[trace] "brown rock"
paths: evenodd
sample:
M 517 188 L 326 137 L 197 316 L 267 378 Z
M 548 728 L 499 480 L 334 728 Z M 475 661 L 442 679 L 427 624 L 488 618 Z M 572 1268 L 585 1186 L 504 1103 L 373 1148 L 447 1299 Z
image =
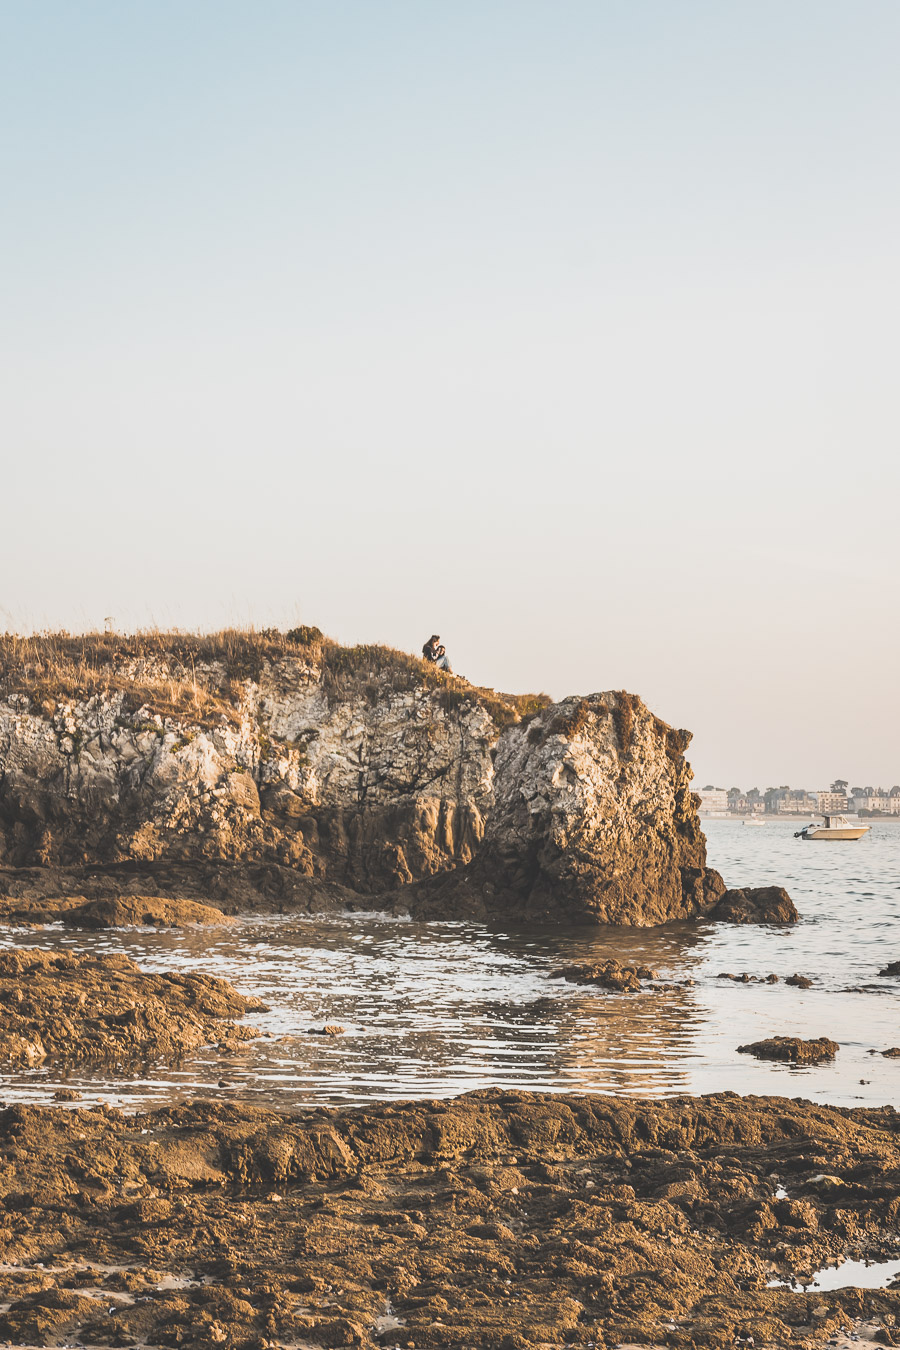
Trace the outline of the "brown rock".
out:
M 716 920 L 740 924 L 747 923 L 795 924 L 800 917 L 787 891 L 777 885 L 757 888 L 746 888 L 727 890 L 708 916 Z
M 114 897 L 90 899 L 80 896 L 73 896 L 48 899 L 22 899 L 15 901 L 0 898 L 0 917 L 19 921 L 39 919 L 41 923 L 61 922 L 68 926 L 95 929 L 138 926 L 175 927 L 191 924 L 211 925 L 232 922 L 219 909 L 187 899 L 169 899 L 156 896 L 125 895 Z
M 447 1101 L 370 1104 L 361 1108 L 283 1114 L 249 1106 L 203 1102 L 128 1116 L 112 1111 L 10 1107 L 0 1113 L 0 1247 L 0 1339 L 15 1345 L 157 1345 L 244 1350 L 265 1345 L 407 1345 L 449 1349 L 624 1344 L 720 1347 L 741 1344 L 783 1346 L 824 1339 L 830 1330 L 862 1315 L 888 1322 L 897 1309 L 895 1290 L 836 1289 L 822 1299 L 766 1282 L 833 1263 L 849 1250 L 890 1253 L 895 1240 L 900 1142 L 891 1110 L 840 1109 L 785 1099 L 722 1094 L 657 1101 L 490 1090 Z M 785 1177 L 792 1198 L 775 1199 L 772 1173 Z
M 198 974 L 147 974 L 126 956 L 59 955 L 43 951 L 19 948 L 0 952 L 0 1062 L 32 1064 L 51 1056 L 65 1062 L 173 1057 L 226 1036 L 233 1044 L 259 1035 L 251 1028 L 225 1020 L 266 1008 L 259 1000 L 242 996 L 224 981 Z
M 602 962 L 573 964 L 551 971 L 551 978 L 563 978 L 570 982 L 582 985 L 598 985 L 611 992 L 641 992 L 642 981 L 659 980 L 659 973 L 648 967 L 622 966 L 615 958 Z
M 834 1058 L 840 1047 L 837 1043 L 825 1037 L 808 1040 L 786 1036 L 778 1036 L 738 1047 L 738 1052 L 751 1054 L 758 1058 L 784 1061 L 801 1064 L 814 1064 Z
M 812 987 L 813 981 L 809 978 L 796 973 L 785 980 L 786 985 L 793 986 L 805 989 Z

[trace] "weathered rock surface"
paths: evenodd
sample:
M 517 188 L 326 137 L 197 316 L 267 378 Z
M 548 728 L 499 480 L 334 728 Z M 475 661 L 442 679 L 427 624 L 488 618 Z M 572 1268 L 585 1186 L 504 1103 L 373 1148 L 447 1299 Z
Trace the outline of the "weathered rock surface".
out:
M 90 900 L 124 894 L 210 900 L 228 911 L 249 907 L 322 908 L 391 903 L 419 914 L 649 925 L 706 914 L 741 921 L 773 921 L 760 892 L 731 892 L 708 867 L 685 752 L 690 734 L 667 726 L 632 695 L 619 691 L 563 700 L 497 695 L 382 647 L 342 649 L 309 629 L 292 635 L 221 635 L 216 639 L 173 637 L 0 640 L 0 896 L 79 894 Z
M 0 922 L 21 922 L 33 925 L 60 922 L 68 926 L 95 929 L 138 926 L 179 927 L 190 924 L 207 925 L 226 924 L 233 921 L 218 909 L 186 899 L 175 900 L 153 896 L 125 895 L 91 899 L 80 896 L 50 897 L 44 899 L 16 900 L 0 895 Z
M 511 726 L 499 741 L 494 769 L 493 800 L 486 822 L 483 841 L 471 865 L 458 870 L 448 884 L 430 887 L 440 903 L 462 884 L 481 895 L 487 913 L 542 921 L 564 914 L 572 920 L 646 926 L 709 912 L 726 889 L 717 874 L 706 869 L 705 843 L 690 786 L 691 771 L 683 755 L 690 736 L 661 722 L 634 696 L 621 692 L 570 698 L 544 709 L 526 725 Z
M 22 948 L 0 952 L 0 1063 L 32 1065 L 50 1056 L 62 1061 L 174 1058 L 209 1042 L 237 1043 L 259 1036 L 258 1030 L 229 1020 L 266 1007 L 257 999 L 244 997 L 225 982 L 202 974 L 148 974 L 123 954 L 101 956 L 61 954 Z
M 758 1058 L 785 1061 L 801 1064 L 816 1064 L 835 1057 L 840 1047 L 837 1043 L 825 1037 L 806 1040 L 797 1037 L 785 1036 L 777 1036 L 737 1047 L 739 1053 L 748 1053 Z
M 581 985 L 597 985 L 611 992 L 641 992 L 643 982 L 655 981 L 659 979 L 659 973 L 648 966 L 624 966 L 617 960 L 613 958 L 606 961 L 573 964 L 551 971 L 551 977 L 563 978 L 569 982 Z
M 822 1343 L 850 1318 L 867 1317 L 889 1326 L 900 1310 L 900 1292 L 848 1288 L 817 1295 L 766 1285 L 773 1276 L 804 1275 L 843 1255 L 895 1256 L 900 1140 L 893 1110 L 840 1110 L 781 1098 L 685 1097 L 663 1102 L 489 1091 L 457 1099 L 282 1116 L 259 1109 L 200 1103 L 129 1118 L 111 1110 L 10 1108 L 0 1113 L 0 1301 L 0 1338 L 14 1344 L 140 1344 L 245 1350 L 267 1346 L 414 1346 L 418 1350 L 497 1350 L 644 1343 L 676 1347 Z M 779 1178 L 793 1198 L 776 1198 Z
M 799 915 L 787 891 L 777 885 L 758 888 L 746 888 L 727 890 L 711 911 L 710 917 L 720 921 L 735 923 L 766 923 L 793 924 L 799 920 Z

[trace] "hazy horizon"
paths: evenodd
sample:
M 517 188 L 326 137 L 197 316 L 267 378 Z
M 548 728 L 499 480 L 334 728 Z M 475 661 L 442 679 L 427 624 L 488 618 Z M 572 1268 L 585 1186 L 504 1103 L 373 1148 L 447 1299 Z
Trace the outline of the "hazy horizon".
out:
M 888 786 L 900 780 L 900 719 L 896 716 L 898 432 L 895 355 L 900 276 L 897 255 L 900 8 L 888 1 L 565 0 L 460 0 L 454 7 L 280 0 L 46 2 L 40 8 L 0 2 L 3 209 L 2 436 L 5 494 L 0 629 L 253 626 L 314 624 L 342 642 L 383 642 L 414 652 L 437 629 L 460 675 L 502 689 L 567 694 L 628 687 L 668 722 L 691 729 L 696 783 L 822 787 L 836 777 Z

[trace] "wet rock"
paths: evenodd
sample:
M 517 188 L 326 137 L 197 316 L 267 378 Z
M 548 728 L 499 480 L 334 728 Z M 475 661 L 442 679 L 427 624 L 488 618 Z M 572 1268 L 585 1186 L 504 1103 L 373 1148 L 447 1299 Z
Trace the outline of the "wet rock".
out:
M 255 1029 L 226 1020 L 266 1008 L 258 999 L 245 997 L 223 981 L 200 974 L 148 974 L 125 956 L 60 955 L 44 951 L 21 948 L 0 952 L 0 1063 L 35 1064 L 50 1056 L 64 1062 L 171 1057 L 224 1038 L 233 1045 L 260 1035 Z
M 891 962 L 878 972 L 879 976 L 887 977 L 900 975 L 900 960 Z
M 739 1046 L 737 1052 L 750 1054 L 758 1058 L 785 1061 L 800 1064 L 815 1064 L 834 1058 L 840 1048 L 838 1044 L 825 1037 L 808 1040 L 789 1036 L 778 1036 Z
M 900 1047 L 892 1047 L 880 1052 L 883 1057 L 892 1058 L 900 1058 Z
M 812 979 L 796 973 L 786 979 L 785 983 L 790 986 L 793 986 L 805 989 L 812 987 L 813 983 Z
M 776 885 L 756 888 L 727 889 L 708 917 L 716 920 L 740 924 L 753 923 L 793 924 L 799 921 L 799 914 L 786 890 Z
M 224 924 L 232 921 L 219 909 L 188 899 L 171 899 L 154 896 L 126 895 L 122 896 L 88 899 L 82 896 L 72 896 L 43 899 L 35 898 L 14 900 L 0 896 L 0 921 L 38 923 L 61 922 L 67 926 L 95 929 L 138 926 L 175 927 L 193 924 L 205 925 Z
M 779 978 L 776 974 L 772 973 L 764 977 L 756 975 L 752 975 L 745 972 L 738 975 L 728 972 L 722 972 L 716 977 L 720 979 L 727 979 L 736 982 L 747 983 L 752 982 L 773 984 L 779 982 Z
M 265 1345 L 471 1347 L 645 1344 L 721 1348 L 737 1343 L 780 1346 L 821 1340 L 864 1310 L 887 1326 L 900 1308 L 900 1292 L 835 1290 L 825 1300 L 766 1282 L 833 1263 L 848 1250 L 894 1251 L 900 1142 L 891 1109 L 844 1110 L 785 1099 L 721 1094 L 656 1101 L 490 1090 L 455 1099 L 284 1114 L 206 1101 L 127 1117 L 114 1112 L 13 1107 L 0 1112 L 0 1337 L 13 1344 L 139 1344 L 244 1350 Z M 775 1170 L 803 1195 L 773 1199 Z
M 618 960 L 609 959 L 605 962 L 577 963 L 556 969 L 551 972 L 551 978 L 563 978 L 567 981 L 581 985 L 597 985 L 611 992 L 641 992 L 643 982 L 659 980 L 659 973 L 648 966 L 622 966 Z

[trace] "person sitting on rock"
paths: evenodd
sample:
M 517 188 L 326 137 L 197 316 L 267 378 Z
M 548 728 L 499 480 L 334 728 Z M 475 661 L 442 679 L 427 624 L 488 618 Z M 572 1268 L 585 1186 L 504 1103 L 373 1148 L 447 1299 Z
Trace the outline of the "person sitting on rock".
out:
M 452 674 L 451 666 L 447 657 L 445 647 L 441 644 L 439 634 L 431 636 L 422 649 L 423 657 L 426 661 L 436 665 L 440 669 Z

